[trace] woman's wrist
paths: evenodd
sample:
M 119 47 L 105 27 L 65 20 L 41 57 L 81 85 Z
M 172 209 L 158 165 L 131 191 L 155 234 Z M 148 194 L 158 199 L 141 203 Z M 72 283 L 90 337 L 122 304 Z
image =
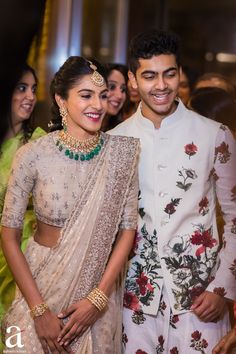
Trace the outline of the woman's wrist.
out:
M 106 307 L 108 302 L 108 298 L 103 291 L 98 288 L 94 288 L 87 296 L 86 298 L 100 311 L 101 311 Z
M 33 319 L 36 319 L 34 318 L 39 317 L 43 315 L 49 308 L 47 304 L 43 302 L 41 303 L 36 305 L 32 308 L 30 310 L 30 314 Z

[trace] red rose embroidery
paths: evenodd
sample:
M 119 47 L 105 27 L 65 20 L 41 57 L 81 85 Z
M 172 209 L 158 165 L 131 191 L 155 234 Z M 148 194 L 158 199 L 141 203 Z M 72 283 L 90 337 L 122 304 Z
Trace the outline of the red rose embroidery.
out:
M 197 146 L 192 142 L 193 143 L 185 145 L 184 150 L 185 148 L 185 153 L 189 156 L 189 160 L 191 156 L 195 155 L 198 150 Z
M 223 297 L 226 295 L 226 292 L 224 287 L 215 287 L 213 291 L 214 293 Z
M 203 215 L 202 216 L 206 215 L 209 211 L 209 202 L 207 197 L 205 197 L 200 201 L 199 206 L 199 214 Z
M 125 292 L 124 297 L 124 306 L 131 309 L 135 311 L 139 311 L 140 309 L 139 300 L 136 295 L 131 292 Z
M 196 250 L 196 256 L 200 256 L 201 254 L 201 253 L 205 252 L 206 248 L 210 248 L 215 247 L 213 246 L 217 244 L 217 240 L 213 238 L 212 239 L 211 228 L 207 230 L 198 230 L 194 231 L 194 234 L 192 235 L 190 240 L 192 244 L 197 245 L 203 245 Z
M 192 338 L 196 341 L 200 340 L 201 336 L 201 333 L 198 331 L 194 331 L 191 335 Z

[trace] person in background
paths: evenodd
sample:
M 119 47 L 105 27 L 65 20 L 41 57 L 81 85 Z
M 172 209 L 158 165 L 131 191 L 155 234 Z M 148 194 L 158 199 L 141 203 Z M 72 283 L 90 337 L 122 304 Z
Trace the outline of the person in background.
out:
M 189 99 L 193 88 L 194 83 L 196 79 L 196 72 L 192 69 L 187 66 L 182 66 L 181 68 L 180 75 L 180 79 L 178 92 L 178 96 L 184 104 L 185 105 L 187 105 Z
M 22 74 L 13 92 L 9 116 L 4 118 L 8 121 L 8 129 L 0 146 L 0 218 L 1 220 L 6 191 L 13 160 L 18 149 L 23 145 L 29 141 L 34 140 L 46 134 L 44 130 L 39 127 L 33 130 L 33 115 L 36 101 L 37 78 L 34 69 L 25 63 L 22 69 Z M 9 307 L 14 297 L 15 291 L 15 283 L 8 267 L 0 246 L 0 319 L 2 318 L 3 314 Z M 28 239 L 32 232 L 35 222 L 35 217 L 33 211 L 33 207 L 30 202 L 25 216 L 24 223 L 21 246 L 23 251 L 25 249 Z M 0 230 L 0 237 L 1 235 L 1 228 Z
M 193 91 L 188 103 L 188 107 L 198 113 L 204 116 L 214 120 L 222 123 L 228 126 L 236 138 L 236 102 L 232 97 L 226 90 L 216 87 L 202 87 L 204 88 L 199 88 Z
M 123 120 L 127 119 L 128 118 L 135 113 L 137 109 L 140 102 L 140 96 L 138 90 L 132 87 L 130 80 L 128 80 L 127 87 L 128 91 L 127 92 L 127 98 L 124 105 L 123 110 Z
M 235 96 L 236 94 L 234 85 L 232 84 L 228 78 L 221 74 L 213 72 L 209 72 L 202 75 L 197 79 L 193 89 L 196 89 L 206 87 L 217 87 L 223 89 L 229 93 L 234 100 L 235 100 Z
M 133 250 L 133 256 L 130 260 L 125 288 L 123 321 L 124 325 L 123 337 L 124 353 L 130 354 L 183 353 L 193 354 L 197 352 L 209 354 L 215 344 L 230 328 L 229 314 L 226 305 L 227 299 L 236 299 L 236 217 L 236 143 L 228 128 L 219 123 L 201 116 L 185 107 L 181 101 L 177 99 L 181 69 L 178 37 L 170 32 L 151 30 L 137 35 L 131 40 L 129 54 L 129 78 L 134 88 L 138 88 L 141 102 L 135 114 L 108 133 L 116 135 L 132 136 L 140 139 L 141 151 L 139 166 L 139 180 L 140 184 L 138 229 Z M 217 229 L 215 212 L 216 196 L 220 202 L 225 219 L 224 243 L 221 247 Z
M 212 354 L 236 354 L 236 324 L 233 329 L 226 334 L 216 345 L 213 349 L 212 352 Z M 236 301 L 234 304 L 234 315 L 236 321 Z
M 113 137 L 99 131 L 107 108 L 107 96 L 108 92 L 106 78 L 103 68 L 98 62 L 75 56 L 68 58 L 55 75 L 52 81 L 50 90 L 53 106 L 53 121 L 60 129 L 25 145 L 17 151 L 6 195 L 2 217 L 2 248 L 19 290 L 16 297 L 3 322 L 5 340 L 17 333 L 16 325 L 20 327 L 23 350 L 27 353 L 74 353 L 101 354 L 108 353 L 121 354 L 121 346 L 123 282 L 119 278 L 133 244 L 137 220 L 138 181 L 137 174 L 137 161 L 139 153 L 139 139 L 120 137 Z M 32 192 L 37 220 L 37 227 L 23 255 L 20 249 L 21 231 L 28 198 Z
M 126 100 L 127 96 L 127 78 L 128 80 L 127 72 L 128 70 L 126 66 L 122 64 L 111 63 L 106 65 L 107 70 L 108 88 L 109 92 L 108 93 L 108 97 L 107 112 L 104 118 L 102 125 L 102 131 L 106 131 L 113 128 L 118 124 L 123 121 L 123 106 Z

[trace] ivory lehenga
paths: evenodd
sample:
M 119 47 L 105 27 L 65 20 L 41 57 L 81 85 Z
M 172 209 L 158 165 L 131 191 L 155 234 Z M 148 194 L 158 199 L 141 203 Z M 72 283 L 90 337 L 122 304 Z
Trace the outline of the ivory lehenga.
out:
M 119 228 L 128 229 L 135 229 L 137 221 L 137 196 L 138 192 L 137 177 L 137 167 L 138 143 L 137 139 L 122 137 L 111 137 L 106 134 L 102 133 L 104 143 L 100 154 L 90 161 L 79 161 L 71 160 L 60 151 L 55 144 L 58 132 L 54 132 L 20 149 L 14 164 L 3 213 L 2 224 L 9 227 L 21 227 L 29 192 L 33 193 L 34 206 L 37 219 L 52 225 L 62 226 L 60 239 L 54 248 L 48 248 L 40 245 L 32 239 L 26 251 L 25 255 L 43 298 L 50 308 L 56 314 L 73 303 L 85 297 L 99 283 L 110 255 Z M 122 284 L 117 282 L 107 308 L 96 323 L 81 337 L 74 341 L 71 346 L 74 353 L 79 354 L 115 354 L 121 353 Z M 4 321 L 4 328 L 14 325 L 19 326 L 22 331 L 22 342 L 26 353 L 44 353 L 37 337 L 27 304 L 19 291 Z

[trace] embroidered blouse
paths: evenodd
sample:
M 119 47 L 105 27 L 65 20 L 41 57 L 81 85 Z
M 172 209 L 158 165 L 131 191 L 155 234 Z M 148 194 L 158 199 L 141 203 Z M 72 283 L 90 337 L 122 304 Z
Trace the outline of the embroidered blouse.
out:
M 4 208 L 1 223 L 3 226 L 15 228 L 22 228 L 24 215 L 27 206 L 29 195 L 32 191 L 34 208 L 37 219 L 47 224 L 59 227 L 63 227 L 66 220 L 68 218 L 76 200 L 78 198 L 91 170 L 93 170 L 96 163 L 96 157 L 88 161 L 76 161 L 65 156 L 64 151 L 60 151 L 56 145 L 58 131 L 56 131 L 25 145 L 19 149 L 14 160 L 5 200 Z M 135 229 L 137 222 L 137 199 L 138 181 L 137 174 L 134 174 L 124 208 L 120 228 L 125 229 Z M 107 140 L 110 139 L 109 135 L 102 133 L 104 140 L 103 148 L 105 149 Z M 125 143 L 129 144 L 128 139 Z M 125 168 L 125 166 L 120 167 Z

